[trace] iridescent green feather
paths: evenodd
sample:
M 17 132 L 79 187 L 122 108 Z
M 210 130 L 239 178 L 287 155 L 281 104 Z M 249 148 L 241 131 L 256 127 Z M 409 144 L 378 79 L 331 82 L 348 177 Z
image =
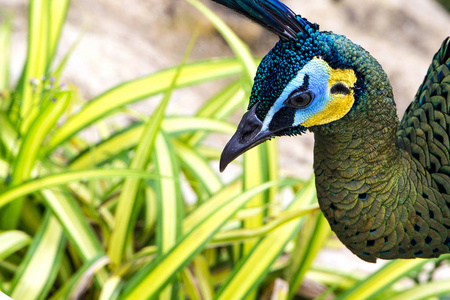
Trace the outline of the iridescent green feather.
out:
M 408 109 L 399 125 L 392 96 L 378 92 L 372 84 L 366 85 L 367 91 L 364 95 L 366 104 L 358 107 L 339 121 L 312 129 L 315 133 L 315 172 L 319 202 L 334 231 L 344 244 L 354 253 L 366 261 L 375 262 L 376 258 L 391 259 L 397 258 L 436 257 L 450 250 L 450 166 L 449 162 L 450 108 L 450 62 L 449 39 L 446 39 L 438 53 L 434 57 L 428 73 L 414 101 Z M 383 70 L 374 68 L 375 75 Z

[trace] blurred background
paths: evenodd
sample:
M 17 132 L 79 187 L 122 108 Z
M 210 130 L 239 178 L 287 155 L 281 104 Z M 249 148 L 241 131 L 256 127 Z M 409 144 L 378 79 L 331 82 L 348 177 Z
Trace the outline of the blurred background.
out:
M 76 40 L 80 40 L 63 73 L 62 80 L 77 86 L 80 96 L 87 100 L 122 82 L 134 79 L 180 63 L 194 31 L 199 28 L 200 34 L 189 60 L 213 57 L 232 56 L 232 52 L 219 33 L 198 11 L 185 1 L 177 0 L 132 0 L 128 1 L 110 0 L 79 0 L 72 1 L 61 37 L 58 54 L 59 60 Z M 296 12 L 311 21 L 320 24 L 321 29 L 345 35 L 368 50 L 383 66 L 391 81 L 400 117 L 413 98 L 417 89 L 422 81 L 432 57 L 446 36 L 450 35 L 449 1 L 421 0 L 318 0 L 314 1 L 298 0 L 283 1 Z M 313 135 L 308 134 L 304 137 L 279 139 L 280 172 L 285 175 L 307 178 L 312 174 L 312 161 Z M 264 56 L 277 41 L 277 37 L 256 25 L 210 1 L 202 1 L 215 10 L 251 49 L 253 54 L 259 57 Z M 19 78 L 26 55 L 28 1 L 0 0 L 0 8 L 13 14 L 13 22 L 11 74 L 13 83 Z M 168 109 L 169 113 L 184 114 L 193 114 L 207 97 L 214 94 L 229 81 L 223 80 L 222 87 L 215 82 L 175 91 Z M 318 256 L 318 263 L 326 265 L 332 264 L 346 270 L 370 272 L 384 263 L 370 264 L 361 261 L 342 246 L 337 250 L 325 250 Z M 143 103 L 133 104 L 141 111 L 151 115 L 156 103 Z M 96 132 L 87 132 L 88 139 L 95 140 Z M 218 143 L 226 144 L 226 137 L 222 136 Z M 237 122 L 241 115 L 235 115 L 232 121 Z M 440 276 L 450 278 L 448 273 Z

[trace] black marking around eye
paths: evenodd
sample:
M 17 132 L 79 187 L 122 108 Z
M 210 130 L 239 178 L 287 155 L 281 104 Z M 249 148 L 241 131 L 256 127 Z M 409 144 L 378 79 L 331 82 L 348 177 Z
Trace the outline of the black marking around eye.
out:
M 275 131 L 292 126 L 294 119 L 296 111 L 297 110 L 288 107 L 284 107 L 279 110 L 279 111 L 275 113 L 270 123 L 269 124 L 269 130 L 271 131 Z
M 309 91 L 304 91 L 306 92 L 300 92 L 290 96 L 284 103 L 285 106 L 297 109 L 299 109 L 307 107 L 313 100 L 314 99 L 314 95 Z
M 350 94 L 350 89 L 343 84 L 342 83 L 338 83 L 336 84 L 335 84 L 331 87 L 330 92 L 333 94 L 341 94 L 346 95 Z
M 304 92 L 308 90 L 309 88 L 309 78 L 310 78 L 308 74 L 305 74 L 303 78 L 303 82 L 302 86 L 299 87 L 292 92 L 288 97 L 289 98 L 300 92 Z

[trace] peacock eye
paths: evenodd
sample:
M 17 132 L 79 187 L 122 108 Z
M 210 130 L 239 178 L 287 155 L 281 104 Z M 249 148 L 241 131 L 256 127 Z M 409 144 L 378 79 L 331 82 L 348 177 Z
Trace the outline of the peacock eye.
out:
M 314 99 L 314 95 L 309 91 L 304 91 L 300 92 L 294 91 L 288 98 L 285 102 L 284 104 L 288 107 L 298 109 L 307 107 L 312 101 Z
M 350 90 L 348 87 L 341 83 L 336 83 L 331 87 L 330 92 L 333 94 L 341 94 L 346 95 L 350 94 L 351 91 Z

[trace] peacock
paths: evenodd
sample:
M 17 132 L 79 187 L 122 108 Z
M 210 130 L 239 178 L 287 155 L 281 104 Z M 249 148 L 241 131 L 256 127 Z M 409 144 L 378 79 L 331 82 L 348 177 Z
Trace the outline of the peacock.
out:
M 378 62 L 367 51 L 344 36 L 319 30 L 319 26 L 298 15 L 278 0 L 213 0 L 240 13 L 278 35 L 280 39 L 263 59 L 257 69 L 247 111 L 243 116 L 236 131 L 224 148 L 220 161 L 220 171 L 224 170 L 229 163 L 246 151 L 274 137 L 299 135 L 308 130 L 314 133 L 314 175 L 319 205 L 331 228 L 343 244 L 365 262 L 376 262 L 377 258 L 385 259 L 434 258 L 450 251 L 450 37 L 446 38 L 435 55 L 423 82 L 400 122 L 397 116 L 392 89 L 387 76 Z

